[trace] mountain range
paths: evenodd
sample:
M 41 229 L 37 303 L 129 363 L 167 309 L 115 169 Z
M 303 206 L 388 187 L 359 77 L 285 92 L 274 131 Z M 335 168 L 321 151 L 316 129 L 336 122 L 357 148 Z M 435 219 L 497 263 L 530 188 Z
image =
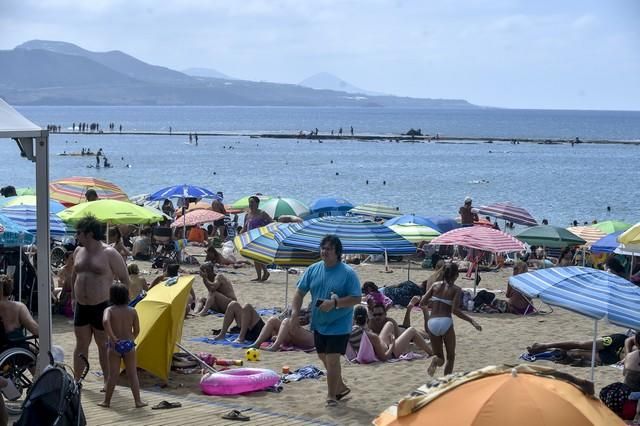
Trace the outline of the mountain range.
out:
M 475 108 L 465 100 L 435 99 L 426 99 L 385 95 L 360 89 L 326 73 L 319 74 L 303 81 L 299 85 L 262 82 L 234 79 L 215 70 L 203 68 L 191 68 L 181 72 L 165 67 L 149 64 L 121 51 L 93 52 L 68 42 L 33 40 L 22 44 L 11 50 L 0 50 L 0 97 L 15 105 L 209 105 L 232 106 L 362 106 L 431 108 Z

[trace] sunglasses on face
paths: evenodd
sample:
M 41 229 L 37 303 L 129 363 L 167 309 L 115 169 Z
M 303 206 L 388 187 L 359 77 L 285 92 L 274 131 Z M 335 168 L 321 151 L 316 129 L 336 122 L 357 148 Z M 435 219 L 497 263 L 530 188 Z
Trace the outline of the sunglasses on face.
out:
M 384 316 L 384 313 L 373 313 L 372 316 L 375 317 L 379 317 Z

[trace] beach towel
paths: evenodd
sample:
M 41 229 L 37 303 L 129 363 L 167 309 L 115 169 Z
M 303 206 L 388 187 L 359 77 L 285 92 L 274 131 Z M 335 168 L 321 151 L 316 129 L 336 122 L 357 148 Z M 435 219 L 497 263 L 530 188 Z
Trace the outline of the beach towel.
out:
M 530 354 L 528 351 L 520 355 L 519 359 L 529 362 L 534 362 L 540 360 L 545 360 L 550 361 L 557 362 L 565 360 L 566 356 L 566 352 L 559 350 L 554 350 L 550 351 L 547 351 L 536 354 Z
M 235 341 L 239 336 L 239 334 L 230 334 L 228 333 L 224 339 L 220 340 L 216 340 L 211 337 L 203 336 L 205 337 L 195 337 L 189 340 L 196 342 L 206 343 L 214 345 L 221 345 L 230 346 L 236 348 L 243 348 L 254 343 L 252 341 L 247 341 L 240 343 Z
M 324 372 L 313 365 L 308 365 L 295 370 L 293 373 L 283 376 L 284 383 L 295 381 L 299 381 L 305 379 L 317 379 L 326 374 Z

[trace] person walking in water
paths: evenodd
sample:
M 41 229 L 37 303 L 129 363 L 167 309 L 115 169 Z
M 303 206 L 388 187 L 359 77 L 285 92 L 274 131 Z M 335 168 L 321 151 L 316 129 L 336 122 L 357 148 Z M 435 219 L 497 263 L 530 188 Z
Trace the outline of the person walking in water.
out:
M 452 318 L 453 314 L 473 325 L 479 331 L 483 330 L 481 326 L 473 319 L 460 310 L 460 301 L 463 290 L 454 283 L 459 275 L 457 264 L 453 263 L 445 265 L 442 281 L 434 283 L 423 297 L 420 304 L 425 307 L 431 302 L 431 314 L 427 322 L 427 330 L 429 334 L 434 356 L 428 370 L 428 375 L 433 376 L 439 366 L 445 365 L 444 372 L 445 376 L 452 373 L 455 360 L 456 337 Z M 446 359 L 444 354 L 446 348 Z
M 354 134 L 354 130 L 353 126 L 350 126 L 350 133 L 352 137 Z

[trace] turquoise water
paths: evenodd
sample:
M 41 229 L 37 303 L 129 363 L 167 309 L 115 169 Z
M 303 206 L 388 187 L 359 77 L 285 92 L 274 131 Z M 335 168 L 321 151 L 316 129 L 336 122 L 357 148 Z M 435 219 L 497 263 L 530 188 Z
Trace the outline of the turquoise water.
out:
M 635 222 L 639 220 L 637 159 L 640 153 L 640 146 L 612 145 L 551 145 L 495 143 L 464 143 L 460 144 L 339 141 L 318 141 L 227 137 L 200 137 L 199 146 L 190 145 L 184 136 L 134 136 L 107 134 L 98 136 L 54 134 L 51 138 L 50 179 L 74 175 L 97 176 L 117 183 L 130 195 L 152 192 L 164 186 L 186 182 L 205 186 L 215 191 L 224 191 L 227 202 L 254 192 L 293 197 L 308 203 L 319 196 L 341 195 L 355 203 L 376 202 L 397 206 L 405 213 L 455 215 L 465 196 L 472 195 L 475 205 L 500 201 L 511 201 L 528 209 L 539 220 L 545 217 L 553 223 L 564 225 L 575 219 L 581 222 L 614 218 Z M 88 107 L 31 107 L 19 109 L 37 124 L 56 123 L 68 127 L 74 121 L 99 121 L 104 128 L 110 120 L 124 125 L 125 129 L 161 130 L 171 125 L 174 130 L 304 130 L 354 125 L 356 132 L 384 133 L 421 127 L 426 133 L 430 122 L 442 134 L 462 134 L 472 136 L 562 137 L 640 139 L 640 112 L 551 112 L 499 111 L 493 119 L 480 112 L 446 112 L 367 109 L 264 108 Z M 14 143 L 5 140 L 0 146 L 0 185 L 34 186 L 34 165 L 20 158 Z M 115 168 L 97 170 L 86 166 L 96 163 L 94 158 L 57 156 L 64 151 L 80 151 L 83 146 L 96 151 L 101 146 Z M 426 118 L 423 123 L 408 124 L 421 114 Z M 611 206 L 612 212 L 607 217 L 606 206 Z

